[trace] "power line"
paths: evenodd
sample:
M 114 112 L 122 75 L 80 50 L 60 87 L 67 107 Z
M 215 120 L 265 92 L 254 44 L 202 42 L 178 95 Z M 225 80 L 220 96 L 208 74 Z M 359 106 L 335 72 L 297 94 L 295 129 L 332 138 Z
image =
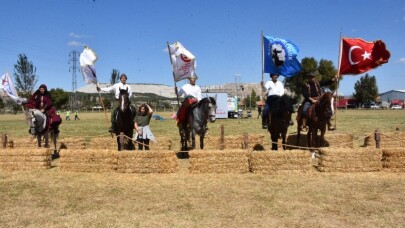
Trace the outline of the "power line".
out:
M 77 77 L 76 73 L 78 70 L 76 64 L 78 60 L 79 52 L 75 50 L 74 50 L 69 53 L 69 59 L 68 64 L 72 66 L 69 66 L 69 72 L 72 72 L 72 93 L 70 99 L 70 106 L 72 110 L 75 110 L 77 106 L 76 92 L 77 88 Z

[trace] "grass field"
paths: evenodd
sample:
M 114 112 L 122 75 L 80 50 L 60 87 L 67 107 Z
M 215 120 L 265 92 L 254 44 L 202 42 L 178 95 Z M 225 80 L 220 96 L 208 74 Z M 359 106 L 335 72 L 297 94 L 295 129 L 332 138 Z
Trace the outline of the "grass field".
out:
M 385 227 L 402 227 L 405 223 L 405 174 L 380 172 L 366 173 L 319 173 L 287 175 L 229 174 L 191 174 L 184 172 L 173 174 L 150 174 L 146 175 L 126 174 L 102 174 L 62 172 L 57 167 L 46 171 L 16 172 L 0 171 L 0 227 L 203 227 Z M 336 117 L 337 133 L 352 134 L 361 146 L 364 136 L 373 133 L 377 128 L 382 132 L 405 131 L 405 110 L 339 110 Z M 107 136 L 107 122 L 103 113 L 80 113 L 80 121 L 64 121 L 61 126 L 61 137 L 94 137 Z M 216 136 L 220 134 L 220 124 L 225 125 L 225 135 L 252 134 L 266 134 L 261 128 L 260 119 L 228 119 L 209 124 L 209 134 Z M 7 133 L 9 138 L 22 138 L 29 137 L 23 115 L 0 115 L 0 131 Z M 174 121 L 169 119 L 170 113 L 157 113 L 168 119 L 163 121 L 152 120 L 151 127 L 155 135 L 169 137 L 175 142 L 175 149 L 179 147 L 177 129 Z M 290 128 L 290 132 L 295 132 L 295 126 Z

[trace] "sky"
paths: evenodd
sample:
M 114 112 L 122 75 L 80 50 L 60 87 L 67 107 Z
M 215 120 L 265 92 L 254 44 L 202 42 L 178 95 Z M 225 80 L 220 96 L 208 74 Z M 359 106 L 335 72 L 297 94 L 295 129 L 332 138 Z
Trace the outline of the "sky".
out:
M 8 72 L 12 75 L 19 54 L 24 53 L 37 69 L 38 82 L 36 87 L 43 83 L 47 84 L 48 88 L 61 88 L 67 91 L 72 91 L 72 69 L 73 63 L 69 54 L 73 51 L 81 53 L 85 44 L 97 52 L 98 60 L 95 65 L 99 82 L 109 82 L 112 70 L 117 69 L 128 76 L 128 83 L 153 83 L 174 86 L 167 46 L 167 42 L 172 43 L 179 41 L 196 57 L 198 80 L 200 86 L 234 83 L 240 74 L 240 83 L 259 83 L 262 77 L 261 48 L 261 34 L 290 40 L 299 47 L 298 61 L 306 57 L 313 57 L 318 61 L 322 59 L 331 60 L 338 67 L 340 33 L 343 37 L 361 38 L 367 41 L 383 40 L 391 54 L 389 62 L 367 73 L 371 76 L 375 76 L 380 93 L 398 89 L 405 90 L 405 0 L 270 0 L 68 0 L 2 0 L 1 4 L 2 12 L 0 16 L 1 31 L 0 36 L 0 72 Z M 356 76 L 343 76 L 338 92 L 349 97 L 354 91 L 354 85 L 364 74 Z M 81 73 L 77 71 L 77 89 L 85 85 Z M 268 80 L 270 76 L 266 74 L 263 79 Z M 182 80 L 177 86 L 184 84 Z

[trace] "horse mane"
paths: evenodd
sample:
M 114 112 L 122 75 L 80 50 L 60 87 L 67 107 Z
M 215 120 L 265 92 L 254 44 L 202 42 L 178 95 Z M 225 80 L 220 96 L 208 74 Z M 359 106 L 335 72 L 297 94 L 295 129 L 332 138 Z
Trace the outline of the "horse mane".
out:
M 268 99 L 269 104 L 271 113 L 275 115 L 279 115 L 280 114 L 284 111 L 287 111 L 291 113 L 294 113 L 294 111 L 292 103 L 291 98 L 285 94 L 282 96 L 274 96 L 274 98 L 272 99 Z
M 216 105 L 216 100 L 214 98 L 210 97 L 206 97 L 201 100 L 200 101 L 198 104 L 198 108 L 199 108 L 204 104 L 208 102 L 210 102 L 214 105 Z

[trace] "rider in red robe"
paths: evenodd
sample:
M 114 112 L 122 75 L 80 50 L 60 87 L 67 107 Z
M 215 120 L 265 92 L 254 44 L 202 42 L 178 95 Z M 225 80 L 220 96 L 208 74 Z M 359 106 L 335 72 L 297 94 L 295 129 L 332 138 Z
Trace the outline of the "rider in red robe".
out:
M 59 132 L 58 128 L 62 121 L 62 120 L 58 114 L 57 116 L 56 110 L 52 103 L 52 99 L 51 95 L 47 89 L 47 87 L 45 84 L 41 84 L 39 88 L 33 94 L 28 100 L 26 104 L 25 103 L 25 107 L 32 109 L 37 109 L 46 114 L 49 118 L 48 130 L 49 129 L 54 129 L 55 133 L 59 133 Z

